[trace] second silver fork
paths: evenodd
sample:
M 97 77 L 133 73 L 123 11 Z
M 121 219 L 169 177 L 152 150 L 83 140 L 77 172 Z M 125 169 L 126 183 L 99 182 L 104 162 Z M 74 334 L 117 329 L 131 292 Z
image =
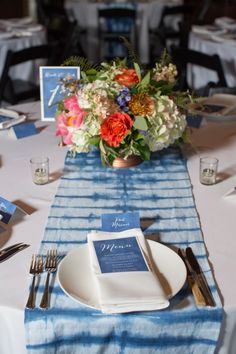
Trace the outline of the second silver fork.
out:
M 56 271 L 57 269 L 57 250 L 51 250 L 47 252 L 45 267 L 46 272 L 47 270 L 47 276 L 44 291 L 40 305 L 40 308 L 43 309 L 47 309 L 49 306 L 49 284 L 50 274 Z
M 35 253 L 32 257 L 30 268 L 30 274 L 34 275 L 33 276 L 33 278 L 29 295 L 26 306 L 26 308 L 30 309 L 34 309 L 35 307 L 35 280 L 38 275 L 43 272 L 43 257 L 41 256 L 36 256 Z

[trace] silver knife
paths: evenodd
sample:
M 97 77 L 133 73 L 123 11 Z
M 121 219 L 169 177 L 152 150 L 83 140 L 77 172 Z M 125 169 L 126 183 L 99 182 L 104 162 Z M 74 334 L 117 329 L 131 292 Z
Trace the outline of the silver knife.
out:
M 201 290 L 202 290 L 202 294 L 203 294 L 206 300 L 207 305 L 212 307 L 216 306 L 215 301 L 212 294 L 210 289 L 207 283 L 206 279 L 198 262 L 197 259 L 192 250 L 191 247 L 187 247 L 186 250 L 186 256 L 189 263 L 191 267 L 196 274 L 196 278 Z
M 189 265 L 185 257 L 185 254 L 183 250 L 182 249 L 178 249 L 178 255 L 180 256 L 184 263 L 186 267 L 187 271 L 187 278 L 188 284 L 191 290 L 194 297 L 195 301 L 198 306 L 204 306 L 206 305 L 206 301 L 204 297 L 196 279 L 196 275 L 192 270 Z
M 4 254 L 8 251 L 12 249 L 19 247 L 18 246 L 23 244 L 23 242 L 15 244 L 14 244 L 10 246 L 0 250 L 0 256 Z
M 2 262 L 6 260 L 18 252 L 30 246 L 30 245 L 22 243 L 20 243 L 8 247 L 0 251 L 0 262 Z

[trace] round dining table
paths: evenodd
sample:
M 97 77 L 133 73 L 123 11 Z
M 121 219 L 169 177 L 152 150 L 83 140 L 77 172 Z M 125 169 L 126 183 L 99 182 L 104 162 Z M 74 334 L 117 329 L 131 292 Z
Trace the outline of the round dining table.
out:
M 21 241 L 30 245 L 30 246 L 4 262 L 0 263 L 0 281 L 1 285 L 0 298 L 0 354 L 26 354 L 24 319 L 24 311 L 28 295 L 30 282 L 29 269 L 32 254 L 36 254 L 44 234 L 48 214 L 62 175 L 67 148 L 59 145 L 60 141 L 55 135 L 55 122 L 46 122 L 40 120 L 40 102 L 14 106 L 15 110 L 24 112 L 37 128 L 37 134 L 17 140 L 8 129 L 0 131 L 0 196 L 10 201 L 24 210 L 25 214 L 20 212 L 6 225 L 0 221 L 0 249 Z M 224 316 L 219 345 L 216 352 L 222 354 L 236 354 L 236 288 L 235 279 L 236 259 L 235 255 L 236 243 L 235 233 L 236 227 L 235 211 L 236 205 L 236 193 L 225 196 L 231 189 L 236 190 L 236 165 L 235 160 L 236 138 L 236 119 L 218 121 L 209 119 L 199 128 L 190 128 L 190 144 L 184 148 L 184 153 L 187 159 L 187 165 L 197 210 L 199 215 L 204 240 L 209 260 L 223 306 Z M 216 156 L 219 160 L 219 170 L 216 184 L 209 186 L 201 184 L 199 180 L 199 158 L 203 155 Z M 49 183 L 42 185 L 33 184 L 30 168 L 30 157 L 39 155 L 49 157 L 50 177 Z
M 223 68 L 226 80 L 228 87 L 236 87 L 236 59 L 235 55 L 236 49 L 236 39 L 232 40 L 226 39 L 220 35 L 206 34 L 191 32 L 189 36 L 189 48 L 206 54 L 212 55 L 217 54 L 221 61 Z M 213 71 L 208 69 L 193 65 L 192 64 L 188 71 L 188 80 L 192 88 L 197 89 L 205 86 L 209 82 L 217 82 L 218 78 L 216 73 Z
M 16 22 L 12 18 L 7 20 L 0 20 L 0 52 L 1 57 L 0 64 L 0 78 L 4 67 L 6 55 L 9 50 L 14 51 L 18 51 L 32 46 L 36 46 L 46 44 L 47 41 L 45 28 L 41 25 L 29 22 L 22 25 L 20 21 Z M 24 78 L 28 80 L 31 79 L 34 81 L 38 76 L 38 66 L 34 65 L 33 61 L 28 61 L 28 62 L 17 65 L 11 68 L 10 74 L 14 79 L 18 79 L 22 78 L 22 73 L 24 73 Z M 5 31 L 7 25 L 9 27 L 8 31 Z M 17 28 L 17 22 L 19 25 Z M 1 31 L 4 27 L 4 31 Z M 28 20 L 31 21 L 31 19 Z

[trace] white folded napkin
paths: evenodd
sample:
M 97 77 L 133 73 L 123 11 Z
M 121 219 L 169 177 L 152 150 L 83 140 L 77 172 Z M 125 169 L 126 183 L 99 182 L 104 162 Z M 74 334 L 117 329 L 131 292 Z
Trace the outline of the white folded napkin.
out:
M 168 307 L 169 303 L 166 297 L 161 285 L 156 275 L 152 270 L 152 266 L 148 255 L 148 251 L 146 245 L 146 241 L 141 229 L 132 229 L 121 232 L 99 232 L 93 231 L 87 236 L 92 269 L 95 280 L 95 285 L 97 289 L 100 306 L 103 313 L 121 313 L 137 311 L 146 311 L 162 309 Z M 123 271 L 102 272 L 95 248 L 95 241 L 104 241 L 111 240 L 110 245 L 112 244 L 112 240 L 122 239 L 131 237 L 133 241 L 139 245 L 137 252 L 142 258 L 138 258 L 144 266 L 145 270 L 140 270 L 124 271 L 129 264 L 129 260 L 127 255 L 117 255 L 113 251 L 112 255 L 116 267 L 124 266 Z M 103 243 L 99 243 L 100 249 L 105 247 Z M 132 255 L 130 263 L 132 267 Z M 118 263 L 116 263 L 118 259 L 114 257 L 119 257 Z

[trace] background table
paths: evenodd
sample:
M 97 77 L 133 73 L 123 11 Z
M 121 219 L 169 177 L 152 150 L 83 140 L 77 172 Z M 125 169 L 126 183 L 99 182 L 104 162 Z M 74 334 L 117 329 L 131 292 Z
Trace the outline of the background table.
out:
M 4 66 L 6 55 L 9 50 L 16 51 L 33 46 L 41 45 L 46 43 L 46 31 L 44 29 L 37 31 L 33 32 L 27 35 L 20 35 L 17 37 L 12 37 L 3 39 L 0 35 L 0 78 L 2 73 Z M 25 62 L 27 63 L 17 65 L 11 69 L 10 73 L 11 77 L 18 78 L 22 78 L 22 74 L 26 80 L 38 78 L 38 68 L 31 62 Z M 27 26 L 25 30 L 27 30 Z
M 171 0 L 167 2 L 164 0 L 151 0 L 153 1 L 139 2 L 131 2 L 131 5 L 136 3 L 137 9 L 137 21 L 138 53 L 143 64 L 149 63 L 149 29 L 153 29 L 157 27 L 160 21 L 162 12 L 164 6 L 174 6 L 182 3 L 182 0 Z M 97 56 L 99 52 L 98 25 L 98 15 L 97 17 L 98 8 L 106 6 L 108 5 L 104 2 L 95 2 L 72 0 L 66 0 L 66 8 L 74 14 L 79 26 L 87 29 L 87 44 L 86 48 L 88 57 L 89 60 L 97 62 Z M 116 5 L 119 3 L 124 7 L 124 2 L 118 2 L 118 0 Z M 129 2 L 125 2 L 126 6 Z
M 223 41 L 219 42 L 215 40 L 211 39 L 211 37 L 204 35 L 198 34 L 191 32 L 189 39 L 189 48 L 201 52 L 212 55 L 214 54 L 218 54 L 222 62 L 224 72 L 228 86 L 232 87 L 236 86 L 236 42 Z M 217 75 L 212 71 L 199 67 L 195 66 L 191 66 L 191 68 L 188 72 L 188 79 L 194 89 L 197 89 L 204 86 L 208 81 L 217 82 Z
M 38 135 L 18 140 L 9 137 L 8 132 L 0 132 L 1 147 L 0 152 L 0 195 L 24 207 L 32 214 L 15 221 L 6 227 L 6 231 L 0 233 L 0 246 L 4 247 L 17 242 L 23 242 L 30 243 L 30 247 L 1 264 L 0 281 L 2 285 L 0 295 L 0 354 L 25 354 L 24 327 L 23 322 L 25 304 L 28 296 L 29 276 L 29 267 L 32 253 L 36 253 L 43 235 L 50 207 L 58 185 L 58 179 L 62 171 L 66 148 L 58 148 L 58 139 L 54 136 L 55 124 L 37 121 L 36 124 L 39 129 Z M 227 316 L 223 328 L 223 340 L 219 354 L 234 354 L 236 350 L 235 334 L 236 330 L 236 286 L 234 280 L 234 271 L 236 267 L 235 250 L 236 245 L 235 236 L 236 223 L 235 218 L 236 197 L 223 198 L 224 194 L 232 187 L 236 185 L 236 168 L 235 159 L 236 137 L 236 122 L 215 123 L 211 122 L 201 128 L 193 131 L 192 142 L 195 148 L 195 152 L 187 149 L 189 172 L 193 188 L 197 209 L 199 213 L 204 237 L 210 260 Z M 199 155 L 205 153 L 218 157 L 220 161 L 219 172 L 222 181 L 212 186 L 201 185 L 199 181 Z M 30 157 L 37 154 L 48 155 L 50 163 L 51 180 L 49 184 L 41 186 L 34 185 L 31 178 L 29 162 Z M 40 117 L 39 102 L 16 107 L 30 114 L 31 119 L 36 119 Z

